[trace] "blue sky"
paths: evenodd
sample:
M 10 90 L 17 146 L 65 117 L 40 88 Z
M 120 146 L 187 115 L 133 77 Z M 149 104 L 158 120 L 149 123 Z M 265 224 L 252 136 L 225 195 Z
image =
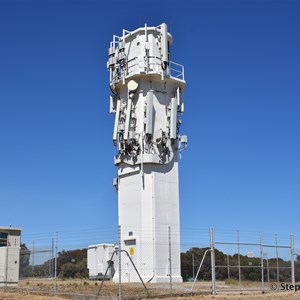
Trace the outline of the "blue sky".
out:
M 0 182 L 1 224 L 24 227 L 24 234 L 35 236 L 45 232 L 68 231 L 96 228 L 113 228 L 117 226 L 117 196 L 112 185 L 112 179 L 117 174 L 112 159 L 116 151 L 112 143 L 113 115 L 109 115 L 109 98 L 108 73 L 106 69 L 107 49 L 113 34 L 120 34 L 123 28 L 133 30 L 146 24 L 153 27 L 166 21 L 175 41 L 171 48 L 171 60 L 184 65 L 186 77 L 185 110 L 181 132 L 188 134 L 189 144 L 180 161 L 180 185 L 181 225 L 184 233 L 190 229 L 214 227 L 221 229 L 236 229 L 288 234 L 292 232 L 299 236 L 300 164 L 300 39 L 300 1 L 189 1 L 139 1 L 32 1 L 0 0 Z

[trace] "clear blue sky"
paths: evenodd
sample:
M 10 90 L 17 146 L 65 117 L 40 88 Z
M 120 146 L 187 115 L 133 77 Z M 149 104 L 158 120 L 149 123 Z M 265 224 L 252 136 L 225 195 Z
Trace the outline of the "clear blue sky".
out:
M 187 86 L 185 95 L 186 111 L 183 117 L 182 133 L 188 134 L 189 144 L 180 162 L 181 227 L 187 232 L 189 228 L 207 228 L 211 226 L 222 229 L 235 229 L 299 234 L 300 160 L 300 1 L 275 1 L 141 1 L 32 1 L 0 0 L 0 179 L 1 225 L 20 226 L 28 234 L 87 228 L 112 228 L 117 226 L 117 195 L 111 185 L 117 171 L 113 164 L 113 156 L 116 151 L 112 143 L 113 115 L 109 115 L 109 98 L 108 73 L 106 69 L 107 49 L 113 34 L 120 34 L 123 28 L 133 30 L 146 24 L 153 26 L 166 22 L 174 39 L 170 59 L 185 66 Z

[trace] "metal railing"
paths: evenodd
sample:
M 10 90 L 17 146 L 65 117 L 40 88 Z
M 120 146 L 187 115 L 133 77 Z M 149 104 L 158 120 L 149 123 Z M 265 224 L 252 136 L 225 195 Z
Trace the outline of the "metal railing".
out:
M 184 66 L 180 64 L 170 61 L 168 66 L 166 70 L 163 70 L 161 66 L 162 62 L 160 58 L 153 56 L 147 57 L 147 61 L 143 60 L 139 60 L 139 58 L 135 57 L 127 61 L 125 69 L 125 77 L 129 77 L 134 75 L 143 73 L 150 74 L 154 74 L 156 73 L 165 77 L 170 77 L 181 80 L 184 80 Z M 119 78 L 121 79 L 123 76 L 123 70 L 120 70 Z
M 172 61 L 170 61 L 171 78 L 172 77 L 179 79 L 184 80 L 184 66 L 180 64 L 176 63 Z

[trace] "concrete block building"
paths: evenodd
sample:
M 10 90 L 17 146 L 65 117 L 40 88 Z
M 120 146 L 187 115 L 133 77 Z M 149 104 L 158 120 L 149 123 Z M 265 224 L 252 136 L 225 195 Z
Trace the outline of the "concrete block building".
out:
M 20 248 L 21 234 L 22 228 L 6 227 L 2 227 L 1 225 L 0 230 L 0 286 L 15 286 L 18 284 L 19 278 L 20 252 Z

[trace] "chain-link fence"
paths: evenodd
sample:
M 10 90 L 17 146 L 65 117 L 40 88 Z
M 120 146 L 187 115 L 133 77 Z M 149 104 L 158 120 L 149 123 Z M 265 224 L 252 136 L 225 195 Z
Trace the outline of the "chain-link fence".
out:
M 59 232 L 51 235 L 44 234 L 32 236 L 24 235 L 20 253 L 20 277 L 18 289 L 22 291 L 54 295 L 54 294 L 81 297 L 89 297 L 89 299 L 127 298 L 164 297 L 178 295 L 189 295 L 243 292 L 261 292 L 282 291 L 282 285 L 296 285 L 300 271 L 300 262 L 295 249 L 299 248 L 298 239 L 293 236 L 273 235 L 254 232 L 189 228 L 182 228 L 180 240 L 178 228 L 167 227 L 155 233 L 152 228 L 145 228 L 139 231 L 135 231 L 130 228 L 105 228 L 88 230 Z M 0 263 L 9 258 L 9 247 L 2 249 L 6 254 Z M 4 270 L 3 281 L 7 276 L 10 270 Z
M 212 292 L 225 291 L 258 291 L 263 292 L 273 290 L 279 290 L 281 282 L 291 285 L 295 285 L 295 264 L 294 237 L 293 235 L 281 237 L 282 236 L 267 234 L 235 231 L 215 231 L 211 228 L 212 240 L 212 247 L 214 250 L 215 259 L 214 263 L 216 283 Z

